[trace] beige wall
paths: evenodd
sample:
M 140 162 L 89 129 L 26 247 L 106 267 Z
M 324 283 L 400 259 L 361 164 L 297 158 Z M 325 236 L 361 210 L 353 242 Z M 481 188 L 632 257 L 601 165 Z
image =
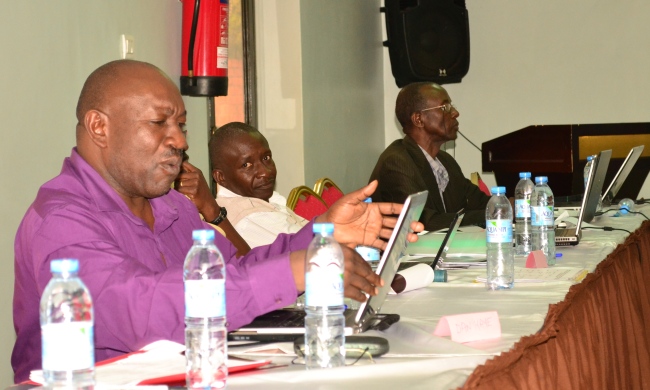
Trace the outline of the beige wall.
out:
M 13 382 L 10 358 L 14 340 L 11 305 L 13 293 L 13 241 L 16 230 L 25 211 L 33 200 L 40 185 L 57 174 L 60 170 L 63 158 L 68 156 L 74 143 L 75 107 L 80 88 L 88 74 L 99 65 L 118 58 L 120 34 L 127 33 L 135 37 L 135 58 L 157 64 L 177 82 L 180 70 L 180 41 L 181 3 L 177 0 L 122 0 L 100 1 L 76 0 L 54 1 L 35 0 L 25 1 L 0 0 L 0 14 L 4 15 L 0 28 L 0 47 L 3 51 L 0 68 L 3 139 L 0 143 L 0 173 L 4 190 L 0 191 L 0 252 L 5 254 L 0 266 L 0 388 L 4 388 Z M 207 128 L 206 103 L 204 98 L 186 98 L 191 160 L 202 168 L 207 166 Z
M 650 2 L 634 0 L 617 1 L 591 0 L 566 1 L 562 0 L 528 1 L 508 0 L 468 0 L 471 58 L 469 73 L 460 84 L 450 84 L 445 86 L 460 111 L 460 130 L 477 145 L 496 137 L 530 125 L 540 124 L 650 122 L 650 78 L 647 73 L 650 68 Z M 386 50 L 384 54 L 384 80 L 386 143 L 402 136 L 392 113 L 397 92 Z M 481 171 L 481 155 L 460 136 L 452 150 L 466 175 L 474 171 Z M 650 180 L 646 180 L 641 196 L 650 196 Z M 488 184 L 494 185 L 493 175 L 481 174 Z
M 303 99 L 300 21 L 300 2 L 296 0 L 255 0 L 256 26 L 258 101 L 258 129 L 265 135 L 273 152 L 273 156 L 279 173 L 277 177 L 276 190 L 286 197 L 292 188 L 304 183 L 304 167 L 305 163 L 303 139 Z
M 303 90 L 305 162 L 305 181 L 310 188 L 319 177 L 330 176 L 346 193 L 367 184 L 378 155 L 384 150 L 383 119 L 382 45 L 381 36 L 380 1 L 318 0 L 302 0 L 301 5 L 301 21 Z

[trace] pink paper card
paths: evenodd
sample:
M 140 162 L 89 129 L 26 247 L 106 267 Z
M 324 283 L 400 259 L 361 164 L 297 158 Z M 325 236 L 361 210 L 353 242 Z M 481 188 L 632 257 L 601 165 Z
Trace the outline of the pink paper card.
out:
M 526 268 L 548 268 L 546 257 L 542 250 L 530 251 L 526 263 Z
M 451 336 L 451 340 L 460 343 L 498 338 L 501 336 L 501 327 L 497 311 L 490 311 L 447 316 L 443 316 L 440 320 L 434 332 L 435 336 Z

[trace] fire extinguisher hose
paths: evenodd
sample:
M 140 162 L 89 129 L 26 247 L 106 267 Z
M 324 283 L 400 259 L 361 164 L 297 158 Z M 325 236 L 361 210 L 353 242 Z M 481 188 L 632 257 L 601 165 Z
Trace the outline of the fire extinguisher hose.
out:
M 200 0 L 195 0 L 195 6 L 192 23 L 190 36 L 189 38 L 188 59 L 187 64 L 188 62 L 188 76 L 193 78 L 193 67 L 194 51 L 196 32 L 198 23 L 198 19 L 200 6 Z

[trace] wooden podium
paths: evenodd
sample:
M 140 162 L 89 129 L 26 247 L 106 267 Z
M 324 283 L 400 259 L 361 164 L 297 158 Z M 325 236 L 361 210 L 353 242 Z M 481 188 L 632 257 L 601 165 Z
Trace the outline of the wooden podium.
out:
M 620 123 L 612 124 L 535 125 L 524 128 L 483 143 L 482 148 L 482 171 L 493 172 L 498 186 L 505 186 L 507 196 L 514 196 L 514 189 L 519 179 L 518 172 L 530 171 L 533 177 L 538 176 L 548 176 L 550 186 L 556 196 L 566 196 L 584 193 L 583 173 L 587 156 L 597 154 L 602 150 L 612 149 L 612 156 L 605 181 L 604 188 L 608 186 L 632 147 L 639 145 L 645 145 L 644 151 L 615 199 L 628 198 L 637 199 L 640 190 L 650 170 L 650 123 Z

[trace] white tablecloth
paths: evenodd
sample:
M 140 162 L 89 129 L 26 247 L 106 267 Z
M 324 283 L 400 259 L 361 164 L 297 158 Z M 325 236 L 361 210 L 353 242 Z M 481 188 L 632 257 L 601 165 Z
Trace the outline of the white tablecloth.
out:
M 384 389 L 449 389 L 462 385 L 474 368 L 492 357 L 510 349 L 521 337 L 535 333 L 541 328 L 550 304 L 563 300 L 572 282 L 516 283 L 514 289 L 506 291 L 488 291 L 482 283 L 475 282 L 476 277 L 485 275 L 485 268 L 449 271 L 449 281 L 445 283 L 434 283 L 424 288 L 389 297 L 381 312 L 400 314 L 401 320 L 385 332 L 370 331 L 368 335 L 380 335 L 390 342 L 390 352 L 373 363 L 365 359 L 344 368 L 306 371 L 303 365 L 291 363 L 295 356 L 272 356 L 275 367 L 231 376 L 227 382 L 230 389 L 242 388 L 279 389 L 295 388 L 324 389 L 357 389 L 361 388 Z M 431 335 L 441 316 L 493 310 L 498 312 L 503 336 L 498 339 L 462 344 Z M 627 232 L 584 229 L 580 245 L 573 247 L 558 247 L 557 251 L 562 254 L 556 266 L 593 271 L 598 263 L 628 236 Z M 632 232 L 646 219 L 641 216 L 611 217 L 611 212 L 594 220 L 591 224 L 625 229 Z M 230 353 L 241 353 L 251 347 L 230 347 Z M 516 266 L 525 266 L 524 257 L 515 257 Z M 293 351 L 290 343 L 277 344 L 286 351 Z M 650 206 L 643 206 L 639 210 L 649 216 Z

